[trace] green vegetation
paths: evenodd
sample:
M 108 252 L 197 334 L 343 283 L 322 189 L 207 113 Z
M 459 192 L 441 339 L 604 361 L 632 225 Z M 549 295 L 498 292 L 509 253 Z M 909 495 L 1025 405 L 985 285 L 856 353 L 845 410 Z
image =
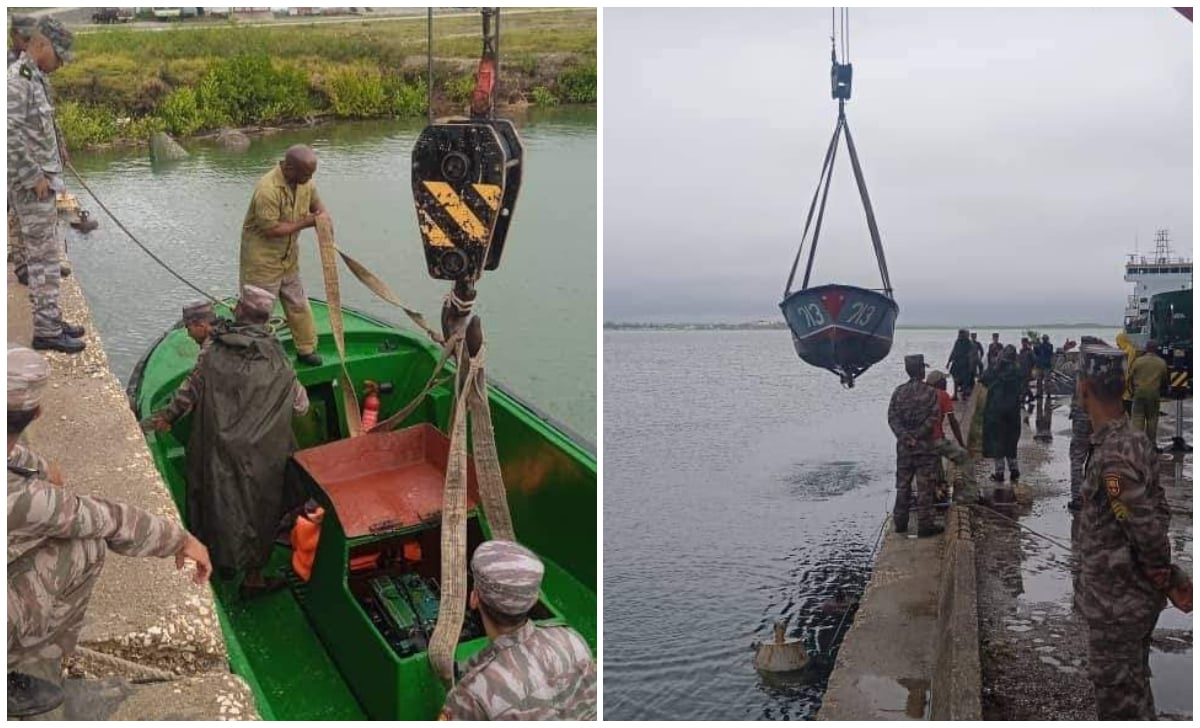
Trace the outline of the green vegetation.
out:
M 75 45 L 76 59 L 53 76 L 62 129 L 70 148 L 126 141 L 143 142 L 152 131 L 163 130 L 183 137 L 228 126 L 279 125 L 322 118 L 353 119 L 420 116 L 426 113 L 425 22 L 390 20 L 358 23 L 184 27 L 154 32 L 117 28 L 77 33 Z M 537 105 L 596 103 L 596 18 L 591 9 L 506 14 L 503 23 L 500 101 L 525 101 Z M 470 97 L 480 45 L 478 17 L 473 16 L 434 18 L 434 111 L 459 114 Z

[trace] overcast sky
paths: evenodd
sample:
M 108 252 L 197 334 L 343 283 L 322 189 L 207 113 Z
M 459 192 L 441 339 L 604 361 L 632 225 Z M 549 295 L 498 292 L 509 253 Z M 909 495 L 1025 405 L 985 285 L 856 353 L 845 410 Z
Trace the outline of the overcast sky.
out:
M 1169 228 L 1177 251 L 1192 254 L 1192 24 L 1170 8 L 1158 9 L 855 9 L 850 12 L 854 88 L 847 113 L 880 229 L 903 324 L 1024 324 L 1089 321 L 1119 323 L 1128 286 L 1121 280 L 1124 257 L 1138 241 L 1146 252 L 1157 228 Z M 612 321 L 724 321 L 774 318 L 837 114 L 829 91 L 830 9 L 654 10 L 605 9 L 603 59 L 605 320 Z M 844 144 L 838 158 L 812 283 L 841 282 L 878 288 L 879 277 Z

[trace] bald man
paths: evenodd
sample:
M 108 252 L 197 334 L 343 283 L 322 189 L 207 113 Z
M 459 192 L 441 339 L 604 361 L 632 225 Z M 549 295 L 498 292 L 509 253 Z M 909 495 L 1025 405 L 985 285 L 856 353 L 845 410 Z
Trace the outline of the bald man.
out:
M 281 301 L 293 338 L 299 362 L 313 366 L 322 364 L 321 357 L 316 353 L 317 339 L 311 309 L 300 277 L 298 237 L 301 231 L 315 226 L 319 217 L 328 215 L 319 197 L 312 178 L 317 168 L 316 153 L 307 145 L 294 145 L 287 150 L 284 159 L 263 176 L 257 183 L 244 220 L 241 239 L 239 285 L 253 285 L 268 291 Z

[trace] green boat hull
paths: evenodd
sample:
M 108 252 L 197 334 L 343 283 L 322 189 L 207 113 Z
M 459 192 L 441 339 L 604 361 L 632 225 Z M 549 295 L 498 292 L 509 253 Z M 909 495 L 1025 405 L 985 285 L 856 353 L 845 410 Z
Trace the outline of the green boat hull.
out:
M 352 598 L 346 584 L 345 563 L 350 551 L 370 543 L 371 538 L 347 538 L 335 517 L 324 522 L 312 580 L 306 588 L 285 590 L 243 604 L 232 585 L 213 582 L 216 606 L 226 640 L 231 669 L 248 681 L 263 719 L 297 720 L 384 719 L 432 719 L 445 696 L 424 654 L 397 658 Z M 554 617 L 567 621 L 596 648 L 597 494 L 595 454 L 581 439 L 497 385 L 489 391 L 498 452 L 517 536 L 547 562 L 542 601 Z M 392 386 L 381 396 L 380 418 L 399 410 L 421 391 L 438 361 L 439 349 L 417 334 L 352 310 L 344 310 L 347 368 L 358 392 L 366 379 Z M 338 380 L 341 375 L 324 301 L 311 301 L 325 365 L 298 368 L 297 374 L 313 402 L 309 414 L 295 422 L 301 449 L 341 439 L 346 433 L 346 412 Z M 162 336 L 137 366 L 129 386 L 130 401 L 139 419 L 164 406 L 193 366 L 199 349 L 179 325 Z M 170 432 L 147 434 L 151 455 L 186 523 L 186 449 L 191 417 L 184 417 Z M 446 433 L 453 395 L 447 387 L 437 387 L 403 426 L 427 423 Z M 284 571 L 290 563 L 290 550 L 277 546 L 268 569 Z M 485 645 L 484 638 L 460 643 L 456 657 L 464 659 Z M 278 335 L 289 355 L 295 355 L 290 333 L 283 326 Z M 472 518 L 485 537 L 488 531 L 486 520 L 478 511 Z

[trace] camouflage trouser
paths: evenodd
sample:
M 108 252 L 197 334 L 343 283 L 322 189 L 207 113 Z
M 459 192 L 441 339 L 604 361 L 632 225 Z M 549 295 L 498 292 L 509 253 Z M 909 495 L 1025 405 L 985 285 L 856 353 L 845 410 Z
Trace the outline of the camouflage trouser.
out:
M 103 539 L 52 539 L 8 565 L 8 667 L 10 671 L 20 664 L 41 660 L 58 660 L 74 652 L 95 582 L 99 576 L 108 550 Z
M 267 281 L 248 279 L 244 275 L 241 283 L 255 285 L 276 295 L 282 305 L 298 354 L 308 354 L 316 351 L 317 337 L 311 308 L 298 272 L 285 275 L 281 280 Z
M 1140 624 L 1126 625 L 1103 623 L 1089 623 L 1089 672 L 1096 694 L 1098 718 L 1102 720 L 1156 720 L 1156 712 L 1151 688 L 1149 659 L 1151 638 L 1157 618 L 1156 614 L 1152 620 Z
M 61 334 L 62 314 L 59 306 L 60 266 L 60 250 L 58 228 L 58 216 L 53 193 L 44 201 L 39 201 L 33 190 L 19 189 L 12 192 L 14 206 L 19 220 L 29 278 L 29 293 L 33 311 L 33 336 L 38 337 L 56 337 Z
M 1085 413 L 1072 413 L 1072 432 L 1069 449 L 1070 471 L 1070 492 L 1073 499 L 1079 499 L 1084 476 L 1084 465 L 1090 446 L 1090 439 L 1092 432 L 1090 420 Z
M 1132 406 L 1132 430 L 1137 431 L 1144 431 L 1153 443 L 1157 444 L 1158 434 L 1158 422 L 1160 402 L 1160 395 L 1156 392 L 1148 395 L 1139 393 L 1134 394 Z
M 918 528 L 933 526 L 933 504 L 936 486 L 939 478 L 939 456 L 932 454 L 926 455 L 897 455 L 896 499 L 893 511 L 893 520 L 897 527 L 907 528 L 912 499 L 912 481 L 916 479 L 916 505 Z

